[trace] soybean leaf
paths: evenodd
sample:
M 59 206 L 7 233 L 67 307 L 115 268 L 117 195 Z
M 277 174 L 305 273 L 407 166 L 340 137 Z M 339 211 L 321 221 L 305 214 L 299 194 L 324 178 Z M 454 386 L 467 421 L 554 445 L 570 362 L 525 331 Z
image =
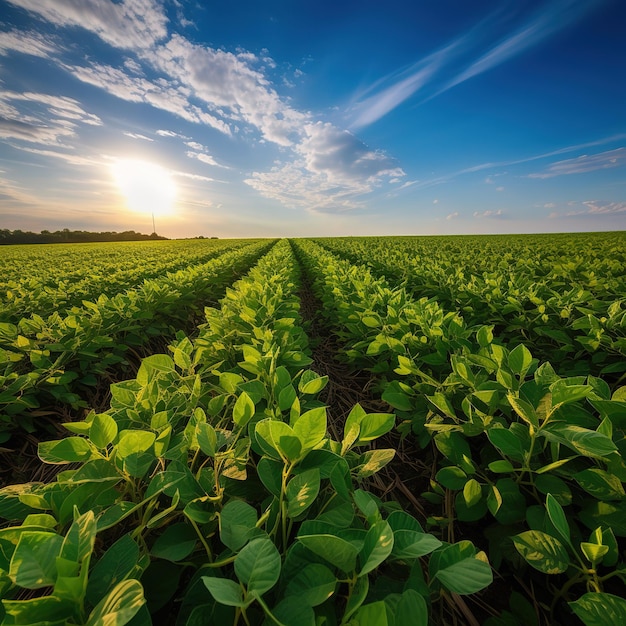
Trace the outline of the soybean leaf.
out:
M 480 501 L 482 497 L 482 489 L 480 483 L 473 478 L 468 480 L 465 484 L 463 488 L 463 498 L 468 508 L 472 507 Z
M 257 473 L 261 481 L 267 490 L 273 495 L 278 498 L 280 497 L 282 484 L 282 474 L 283 464 L 264 456 L 259 461 L 257 465 Z
M 488 469 L 494 473 L 510 473 L 514 472 L 514 468 L 510 461 L 506 460 L 497 460 L 499 461 L 494 461 L 488 464 Z
M 504 428 L 490 428 L 487 432 L 487 436 L 491 443 L 502 452 L 503 455 L 507 456 L 516 461 L 523 461 L 525 450 L 522 440 L 515 435 L 511 430 Z
M 131 455 L 144 453 L 148 451 L 155 441 L 156 436 L 154 432 L 141 430 L 129 429 L 119 432 L 119 439 L 116 446 L 116 452 L 119 458 L 125 458 Z
M 62 537 L 54 533 L 39 531 L 26 531 L 21 533 L 16 547 L 10 562 L 9 575 L 15 584 L 27 589 L 37 589 L 53 585 L 57 576 L 56 560 L 59 555 L 63 541 Z
M 445 488 L 453 490 L 459 490 L 463 488 L 468 479 L 468 477 L 464 470 L 456 466 L 449 466 L 440 469 L 435 476 L 435 480 Z
M 327 415 L 325 407 L 319 407 L 302 413 L 293 426 L 293 431 L 302 443 L 303 450 L 311 450 L 323 441 L 326 436 L 327 428 Z
M 4 619 L 2 623 L 11 624 L 54 626 L 65 626 L 75 610 L 75 603 L 69 600 L 52 595 L 21 601 L 4 599 L 1 604 L 6 614 L 0 613 Z
M 356 489 L 353 494 L 353 499 L 358 508 L 363 514 L 369 523 L 372 524 L 381 519 L 379 511 L 380 502 L 376 499 L 368 492 L 361 489 Z
M 303 472 L 293 477 L 287 485 L 286 493 L 288 504 L 288 515 L 292 518 L 296 518 L 303 512 L 312 505 L 320 490 L 320 472 L 318 468 L 314 468 Z
M 598 543 L 582 542 L 581 541 L 580 546 L 581 550 L 587 559 L 594 565 L 602 561 L 603 557 L 609 552 L 609 546 L 597 544 Z
M 310 550 L 344 572 L 349 573 L 353 572 L 355 568 L 358 549 L 350 542 L 335 535 L 327 534 L 318 534 L 314 535 L 306 535 L 297 537 L 302 544 Z
M 68 437 L 61 440 L 44 442 L 40 442 L 38 448 L 38 456 L 44 462 L 50 464 L 64 464 L 74 462 L 84 462 L 101 457 L 96 448 L 91 442 L 82 437 Z
M 575 474 L 574 478 L 578 483 L 586 492 L 603 501 L 620 500 L 624 499 L 625 493 L 622 482 L 618 477 L 599 468 L 588 468 Z
M 364 543 L 359 555 L 361 566 L 359 576 L 365 575 L 380 565 L 392 552 L 394 541 L 394 534 L 390 526 L 387 521 L 379 521 L 371 526 L 366 535 Z
M 217 444 L 217 435 L 215 430 L 212 425 L 206 422 L 201 422 L 196 425 L 196 435 L 199 446 L 203 453 L 209 457 L 214 457 L 216 452 Z
M 348 599 L 343 619 L 344 623 L 348 623 L 349 618 L 355 613 L 366 599 L 369 589 L 369 576 L 360 576 L 357 580 Z
M 298 459 L 302 450 L 302 443 L 300 439 L 289 425 L 280 421 L 268 418 L 257 423 L 255 432 L 257 440 L 263 451 L 273 458 L 285 459 L 291 462 Z
M 128 623 L 145 603 L 142 585 L 138 580 L 130 579 L 118 583 L 98 604 L 90 614 L 85 626 L 101 626 L 105 624 L 108 626 L 123 626 Z
M 389 432 L 395 426 L 395 415 L 384 413 L 372 413 L 364 416 L 360 422 L 360 431 L 358 439 L 358 444 L 371 441 Z
M 447 589 L 460 595 L 471 594 L 486 588 L 493 580 L 492 570 L 483 553 L 477 554 L 475 548 L 470 541 L 461 541 L 440 549 L 433 553 L 430 558 L 429 569 L 433 578 L 437 578 Z
M 532 405 L 524 400 L 509 393 L 507 396 L 507 400 L 518 416 L 522 418 L 527 423 L 532 425 L 535 429 L 539 427 L 539 419 Z
M 387 611 L 386 606 L 384 601 L 381 600 L 376 602 L 361 606 L 356 613 L 353 620 L 360 626 L 388 626 Z
M 537 476 L 535 480 L 535 485 L 538 491 L 545 495 L 551 494 L 560 505 L 567 506 L 572 502 L 572 494 L 570 488 L 564 480 L 552 474 L 546 474 L 545 473 Z
M 394 533 L 394 543 L 392 551 L 392 555 L 399 559 L 415 559 L 430 553 L 441 546 L 441 542 L 437 538 L 430 534 L 425 533 L 417 520 L 407 513 L 400 511 L 394 511 L 389 516 L 387 520 Z
M 244 501 L 232 499 L 228 502 L 222 510 L 219 517 L 220 537 L 222 543 L 235 552 L 242 548 L 250 538 L 256 529 L 256 524 L 258 519 L 256 510 Z
M 96 535 L 96 524 L 94 512 L 90 510 L 78 517 L 72 524 L 65 537 L 59 556 L 75 563 L 81 563 L 92 554 Z
M 107 594 L 113 585 L 129 576 L 137 565 L 139 557 L 139 547 L 128 533 L 119 539 L 97 560 L 89 577 L 86 597 L 90 604 L 95 605 Z
M 606 592 L 588 592 L 575 601 L 568 604 L 577 616 L 581 619 L 586 626 L 610 626 L 626 623 L 626 599 Z
M 395 449 L 391 448 L 392 449 L 382 449 L 368 450 L 360 456 L 359 464 L 356 469 L 356 478 L 359 479 L 365 478 L 370 476 L 377 472 L 389 463 L 395 457 Z
M 172 358 L 165 354 L 156 354 L 143 359 L 137 374 L 136 379 L 139 384 L 144 387 L 152 380 L 159 375 L 175 371 L 175 365 Z
M 109 415 L 105 413 L 93 415 L 94 416 L 89 429 L 89 438 L 98 448 L 103 449 L 107 447 L 115 438 L 118 432 L 118 427 L 116 421 Z
M 523 376 L 527 373 L 532 363 L 532 356 L 529 350 L 522 343 L 512 350 L 509 354 L 507 362 L 511 370 L 518 375 Z
M 312 607 L 317 606 L 325 601 L 333 595 L 337 584 L 337 580 L 334 574 L 323 564 L 315 563 L 307 565 L 296 574 L 288 583 L 285 593 L 286 596 L 296 596 L 299 602 L 306 604 Z
M 344 440 L 348 438 L 348 435 L 354 431 L 356 426 L 356 433 L 360 432 L 360 426 L 361 422 L 366 415 L 365 411 L 358 402 L 351 410 L 345 422 L 344 427 Z
M 240 581 L 247 586 L 248 593 L 257 596 L 261 596 L 275 585 L 280 575 L 281 565 L 281 557 L 273 543 L 268 537 L 262 537 L 254 540 L 247 544 L 238 554 L 234 564 L 235 572 Z
M 162 534 L 158 537 L 151 550 L 151 554 L 156 557 L 175 562 L 184 559 L 192 553 L 199 538 L 191 525 L 182 522 L 168 526 Z
M 613 441 L 604 434 L 574 425 L 570 425 L 563 422 L 555 422 L 547 425 L 542 431 L 543 435 L 550 441 L 561 443 L 580 454 L 594 458 L 605 460 L 608 455 L 616 451 L 617 447 Z
M 246 606 L 243 595 L 243 591 L 240 585 L 234 581 L 227 579 L 206 576 L 202 576 L 202 580 L 214 599 L 218 602 L 227 606 L 242 607 Z
M 567 544 L 571 546 L 570 530 L 564 510 L 552 494 L 548 493 L 546 499 L 546 507 L 550 521 L 551 521 L 559 535 L 565 542 Z
M 255 406 L 248 394 L 244 390 L 235 403 L 233 410 L 233 421 L 237 426 L 242 427 L 248 423 L 255 413 Z
M 316 626 L 315 613 L 312 607 L 305 602 L 300 598 L 293 596 L 287 596 L 276 605 L 271 611 L 273 618 L 265 621 L 264 624 L 272 624 L 277 622 L 285 626 Z
M 280 391 L 278 398 L 278 406 L 281 411 L 286 411 L 290 409 L 297 398 L 297 394 L 295 389 L 293 385 L 289 384 Z
M 428 607 L 423 596 L 413 589 L 406 589 L 401 595 L 398 603 L 396 607 L 395 618 L 395 625 L 400 626 L 406 624 L 411 624 L 411 626 L 428 626 L 429 620 L 429 616 Z
M 309 395 L 315 395 L 322 391 L 328 383 L 328 376 L 320 376 L 311 370 L 308 370 L 303 373 L 298 386 L 300 392 Z
M 550 386 L 550 390 L 552 394 L 552 406 L 553 406 L 575 402 L 587 397 L 593 392 L 593 387 L 586 385 L 568 384 L 567 379 L 559 379 Z
M 565 548 L 559 540 L 544 532 L 536 530 L 529 530 L 512 537 L 515 547 L 522 556 L 531 566 L 540 571 L 547 574 L 554 574 L 566 572 L 570 564 L 569 557 Z

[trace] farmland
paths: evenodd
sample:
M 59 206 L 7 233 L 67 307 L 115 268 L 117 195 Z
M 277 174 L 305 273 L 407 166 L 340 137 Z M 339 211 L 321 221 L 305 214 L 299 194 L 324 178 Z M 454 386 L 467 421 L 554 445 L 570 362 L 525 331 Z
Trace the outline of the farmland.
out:
M 0 442 L 3 486 L 0 490 L 0 614 L 3 624 L 155 624 L 414 625 L 481 624 L 499 626 L 558 624 L 608 625 L 626 623 L 626 437 L 626 233 L 559 235 L 174 241 L 65 246 L 15 246 L 0 250 Z

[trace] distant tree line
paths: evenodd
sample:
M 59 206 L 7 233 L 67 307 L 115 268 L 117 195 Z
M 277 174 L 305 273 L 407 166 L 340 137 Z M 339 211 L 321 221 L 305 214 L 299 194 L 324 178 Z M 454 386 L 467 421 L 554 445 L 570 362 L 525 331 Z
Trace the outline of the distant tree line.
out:
M 115 231 L 99 232 L 94 232 L 64 229 L 52 232 L 47 230 L 43 230 L 39 233 L 30 232 L 30 231 L 0 229 L 0 245 L 11 244 L 65 243 L 103 242 L 124 241 L 157 240 L 163 240 L 168 238 L 153 233 L 149 235 L 144 234 L 133 231 L 113 232 Z

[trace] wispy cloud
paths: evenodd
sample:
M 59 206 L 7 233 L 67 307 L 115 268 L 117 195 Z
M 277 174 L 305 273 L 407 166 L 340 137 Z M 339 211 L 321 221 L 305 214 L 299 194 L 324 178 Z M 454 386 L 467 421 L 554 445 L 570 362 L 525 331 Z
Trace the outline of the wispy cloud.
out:
M 459 213 L 460 212 L 456 211 L 452 213 L 447 215 L 446 218 L 447 221 L 450 221 L 454 219 L 459 217 Z
M 142 140 L 150 142 L 151 142 L 155 141 L 151 138 L 139 133 L 135 133 L 127 131 L 124 131 L 124 135 L 128 137 L 133 139 Z
M 11 52 L 15 52 L 43 58 L 48 58 L 60 49 L 59 44 L 51 37 L 47 37 L 35 32 L 24 32 L 13 30 L 0 32 L 0 55 L 5 56 Z
M 105 0 L 6 0 L 11 4 L 21 7 L 57 26 L 71 26 L 84 28 L 95 33 L 107 43 L 118 48 L 141 48 L 150 47 L 167 36 L 167 26 L 168 20 L 160 4 L 155 0 L 124 0 L 117 2 Z
M 589 200 L 581 202 L 571 202 L 567 203 L 568 209 L 565 211 L 554 211 L 548 216 L 551 218 L 567 218 L 594 217 L 600 219 L 607 218 L 613 216 L 626 216 L 626 201 Z M 557 206 L 553 203 L 549 203 L 543 206 L 551 208 Z
M 626 148 L 622 147 L 615 149 L 591 155 L 582 155 L 578 157 L 564 160 L 553 163 L 542 172 L 533 173 L 529 174 L 529 178 L 545 179 L 563 175 L 570 175 L 590 172 L 602 169 L 609 169 L 622 166 L 626 164 Z
M 61 146 L 70 137 L 75 135 L 78 124 L 97 126 L 102 124 L 100 118 L 93 114 L 86 112 L 76 100 L 70 98 L 30 92 L 20 93 L 9 91 L 1 91 L 0 96 L 0 137 L 2 138 L 50 146 Z
M 357 96 L 350 108 L 351 127 L 358 128 L 371 124 L 387 114 L 409 98 L 419 93 L 426 101 L 515 57 L 577 21 L 605 0 L 551 0 L 536 11 L 505 15 L 501 7 L 478 23 L 474 28 L 405 69 L 396 71 L 381 79 Z
M 491 210 L 486 210 L 482 212 L 477 211 L 473 213 L 473 217 L 478 219 L 487 218 L 502 218 L 505 214 L 501 208 L 495 211 Z

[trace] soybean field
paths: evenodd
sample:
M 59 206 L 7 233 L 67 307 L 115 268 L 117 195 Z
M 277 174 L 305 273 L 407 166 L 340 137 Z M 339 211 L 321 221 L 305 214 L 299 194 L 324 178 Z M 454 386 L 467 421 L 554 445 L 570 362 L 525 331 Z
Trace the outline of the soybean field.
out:
M 613 626 L 626 621 L 626 232 L 543 235 L 197 240 L 102 244 L 3 246 L 0 256 L 0 625 L 60 625 L 419 626 L 469 625 L 502 626 Z

